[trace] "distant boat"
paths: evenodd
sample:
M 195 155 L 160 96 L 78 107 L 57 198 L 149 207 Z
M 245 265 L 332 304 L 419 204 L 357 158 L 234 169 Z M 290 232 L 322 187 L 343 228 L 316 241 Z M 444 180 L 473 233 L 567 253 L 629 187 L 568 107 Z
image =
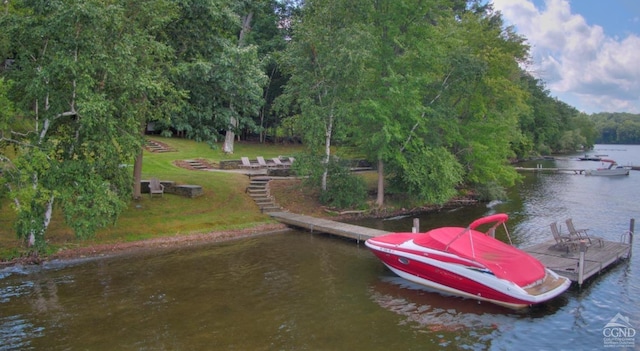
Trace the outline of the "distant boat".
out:
M 581 161 L 601 161 L 602 159 L 601 157 L 585 155 L 584 157 L 579 157 L 578 159 Z
M 607 162 L 611 164 L 605 168 L 599 168 L 591 170 L 586 170 L 586 175 L 599 176 L 620 176 L 629 175 L 630 167 L 619 166 L 614 160 L 606 159 L 601 159 L 602 162 Z

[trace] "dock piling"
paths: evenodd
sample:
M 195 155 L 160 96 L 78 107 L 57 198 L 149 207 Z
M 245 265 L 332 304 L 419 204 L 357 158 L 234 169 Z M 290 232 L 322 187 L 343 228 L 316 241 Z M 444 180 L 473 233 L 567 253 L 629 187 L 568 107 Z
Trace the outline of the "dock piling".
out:
M 419 218 L 414 218 L 413 220 L 412 233 L 419 233 L 420 231 L 420 227 Z
M 630 219 L 629 236 L 629 244 L 630 248 L 629 249 L 628 258 L 631 259 L 632 255 L 633 239 L 634 235 L 635 219 L 633 218 Z
M 580 287 L 583 284 L 584 278 L 584 271 L 585 255 L 587 248 L 586 242 L 583 240 L 581 240 L 580 243 L 579 264 L 578 271 L 578 283 Z

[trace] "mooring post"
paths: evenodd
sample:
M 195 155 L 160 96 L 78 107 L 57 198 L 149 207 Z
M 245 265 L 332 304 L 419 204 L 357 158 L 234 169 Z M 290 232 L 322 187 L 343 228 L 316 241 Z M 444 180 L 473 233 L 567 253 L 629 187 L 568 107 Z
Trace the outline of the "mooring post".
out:
M 419 218 L 414 218 L 413 221 L 412 233 L 418 233 L 420 229 L 419 228 L 420 226 L 419 222 Z
M 578 283 L 580 287 L 583 283 L 584 277 L 584 267 L 585 255 L 587 248 L 586 241 L 582 240 L 580 242 L 579 267 L 578 274 Z
M 629 236 L 629 249 L 628 258 L 631 259 L 632 255 L 633 239 L 634 235 L 635 219 L 633 218 L 630 219 Z

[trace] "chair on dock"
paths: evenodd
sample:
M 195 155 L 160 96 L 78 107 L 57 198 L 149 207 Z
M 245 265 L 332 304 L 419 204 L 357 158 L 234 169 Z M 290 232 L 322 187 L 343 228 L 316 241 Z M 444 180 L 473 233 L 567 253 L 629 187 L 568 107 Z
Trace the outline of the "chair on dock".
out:
M 557 243 L 553 246 L 559 249 L 563 249 L 567 251 L 567 252 L 572 249 L 578 249 L 580 242 L 580 238 L 574 237 L 570 235 L 565 235 L 561 234 L 560 230 L 556 222 L 550 223 L 550 228 L 553 236 L 556 242 Z
M 581 239 L 586 240 L 591 244 L 595 241 L 599 244 L 600 247 L 604 246 L 602 238 L 592 237 L 587 234 L 588 229 L 575 229 L 572 219 L 573 218 L 568 218 L 565 222 L 570 235 L 575 236 Z

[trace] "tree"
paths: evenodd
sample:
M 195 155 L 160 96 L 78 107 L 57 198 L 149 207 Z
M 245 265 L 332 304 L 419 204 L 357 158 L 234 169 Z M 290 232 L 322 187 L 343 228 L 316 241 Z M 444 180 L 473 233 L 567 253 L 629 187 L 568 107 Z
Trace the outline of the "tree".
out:
M 179 18 L 167 26 L 167 42 L 176 52 L 171 78 L 175 85 L 188 93 L 187 99 L 181 110 L 172 116 L 171 122 L 158 126 L 166 131 L 172 128 L 190 138 L 212 144 L 220 138 L 220 130 L 235 132 L 243 128 L 256 129 L 253 117 L 257 116 L 263 103 L 262 93 L 266 78 L 257 55 L 257 47 L 253 45 L 245 45 L 245 33 L 249 30 L 253 15 L 250 8 L 241 7 L 242 3 L 223 0 L 212 1 L 206 0 L 183 0 L 178 3 L 180 14 Z M 229 135 L 229 142 L 224 151 L 232 152 L 233 136 Z M 246 11 L 241 17 L 236 11 Z
M 297 99 L 307 131 L 305 142 L 310 143 L 324 141 L 324 165 L 328 164 L 331 143 L 336 141 L 353 146 L 370 161 L 378 164 L 378 206 L 384 203 L 385 179 L 390 181 L 392 191 L 402 193 L 417 201 L 439 203 L 446 201 L 456 194 L 456 187 L 464 181 L 471 185 L 493 182 L 499 185 L 512 185 L 517 175 L 506 163 L 512 155 L 511 144 L 521 139 L 517 127 L 518 116 L 527 110 L 524 101 L 526 94 L 520 87 L 520 64 L 526 58 L 527 50 L 524 40 L 508 28 L 504 29 L 500 15 L 479 2 L 453 1 L 412 0 L 408 1 L 375 1 L 344 5 L 328 2 L 306 2 L 302 22 L 294 33 L 289 49 L 292 66 L 301 71 L 292 75 L 287 87 L 289 94 Z M 340 133 L 333 130 L 337 125 Z
M 405 194 L 417 201 L 439 203 L 446 201 L 456 194 L 456 187 L 464 181 L 471 185 L 492 182 L 507 185 L 512 184 L 517 175 L 507 165 L 511 142 L 518 136 L 516 119 L 525 107 L 518 79 L 520 72 L 518 64 L 526 55 L 527 49 L 522 39 L 508 29 L 503 30 L 499 14 L 493 14 L 488 6 L 466 7 L 455 1 L 430 2 L 417 0 L 410 2 L 376 2 L 372 28 L 376 39 L 370 46 L 377 50 L 368 64 L 371 79 L 362 88 L 366 96 L 361 102 L 359 121 L 354 129 L 360 150 L 379 165 L 378 206 L 383 202 L 383 171 L 391 175 L 392 191 Z
M 417 0 L 408 2 L 379 1 L 371 9 L 370 31 L 373 39 L 368 45 L 373 52 L 367 65 L 367 77 L 360 89 L 361 95 L 359 111 L 353 130 L 355 143 L 369 160 L 378 164 L 378 187 L 377 206 L 383 206 L 385 189 L 384 185 L 385 173 L 392 175 L 393 190 L 427 201 L 441 202 L 450 196 L 450 191 L 442 191 L 461 181 L 461 171 L 454 158 L 434 140 L 429 140 L 424 133 L 429 133 L 429 122 L 435 119 L 435 105 L 450 82 L 443 70 L 445 29 L 434 25 L 447 15 L 452 15 L 453 2 L 434 2 Z
M 174 13 L 172 4 L 168 1 L 155 0 L 134 2 L 122 1 L 79 0 L 38 2 L 25 0 L 12 2 L 0 21 L 13 61 L 12 67 L 2 73 L 15 81 L 9 95 L 18 110 L 16 118 L 30 130 L 24 134 L 14 128 L 8 141 L 18 150 L 6 172 L 6 184 L 18 215 L 16 225 L 17 234 L 37 251 L 45 246 L 45 234 L 53 214 L 54 203 L 60 207 L 67 223 L 79 238 L 90 237 L 99 228 L 114 222 L 131 198 L 133 176 L 127 166 L 133 162 L 144 144 L 139 127 L 152 116 L 158 118 L 174 104 L 179 95 L 163 77 L 171 50 L 154 39 Z M 18 123 L 14 122 L 8 127 L 13 129 Z
M 329 166 L 332 156 L 331 147 L 334 140 L 344 138 L 348 126 L 354 93 L 364 71 L 364 59 L 369 52 L 365 49 L 369 42 L 368 33 L 363 29 L 362 21 L 355 18 L 367 13 L 360 8 L 361 4 L 341 1 L 307 1 L 303 10 L 303 20 L 295 22 L 292 39 L 281 62 L 285 72 L 291 76 L 280 102 L 287 101 L 292 102 L 300 108 L 301 114 L 300 122 L 304 127 L 304 140 L 312 155 L 321 155 L 322 159 L 317 165 L 322 168 L 321 185 L 322 191 L 327 191 L 327 180 L 329 173 Z
M 637 144 L 640 143 L 640 115 L 627 113 L 597 113 L 588 116 L 588 120 L 594 125 L 596 137 L 595 140 L 599 143 L 608 143 L 612 144 L 621 143 Z

